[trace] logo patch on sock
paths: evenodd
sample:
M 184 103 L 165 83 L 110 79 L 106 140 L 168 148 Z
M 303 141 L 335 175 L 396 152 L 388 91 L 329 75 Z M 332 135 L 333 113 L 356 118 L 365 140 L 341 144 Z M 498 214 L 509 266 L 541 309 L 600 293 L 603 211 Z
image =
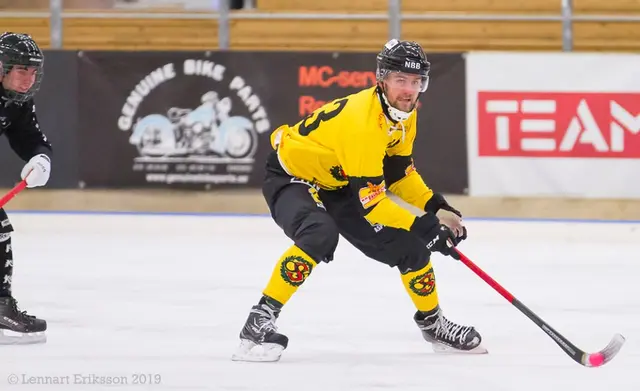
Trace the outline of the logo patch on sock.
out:
M 433 293 L 435 289 L 435 278 L 433 268 L 429 268 L 426 272 L 415 277 L 409 282 L 409 286 L 412 292 L 419 296 L 427 296 Z
M 311 272 L 313 268 L 312 264 L 300 256 L 291 256 L 284 259 L 281 268 L 281 276 L 287 283 L 293 286 L 300 286 L 304 282 Z

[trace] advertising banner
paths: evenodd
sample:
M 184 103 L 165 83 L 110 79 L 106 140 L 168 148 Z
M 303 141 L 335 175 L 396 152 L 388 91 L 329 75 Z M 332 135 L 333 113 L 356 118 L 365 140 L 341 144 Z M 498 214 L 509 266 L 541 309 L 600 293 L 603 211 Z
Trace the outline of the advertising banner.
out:
M 467 58 L 467 134 L 470 174 L 470 194 L 474 196 L 553 196 L 587 198 L 640 198 L 640 182 L 636 180 L 640 166 L 640 55 L 608 54 L 558 53 L 550 54 L 524 53 L 471 53 Z
M 87 187 L 143 187 L 172 185 L 201 188 L 216 185 L 257 185 L 262 177 L 261 167 L 269 145 L 268 136 L 274 125 L 273 114 L 277 105 L 277 91 L 270 85 L 266 69 L 260 70 L 254 67 L 252 54 L 231 56 L 225 53 L 183 52 L 83 52 L 80 61 L 80 140 L 83 162 L 94 162 L 82 165 L 80 174 Z
M 375 53 L 203 52 L 83 52 L 79 58 L 80 134 L 82 161 L 93 163 L 81 165 L 80 176 L 87 187 L 130 188 L 160 187 L 203 188 L 220 187 L 260 187 L 264 174 L 263 165 L 271 148 L 269 136 L 282 123 L 294 124 L 328 101 L 353 93 L 375 84 Z M 463 193 L 467 186 L 465 139 L 465 68 L 461 54 L 438 54 L 430 57 L 432 64 L 432 83 L 423 97 L 419 117 L 419 129 L 415 150 L 416 165 L 429 185 L 442 192 Z

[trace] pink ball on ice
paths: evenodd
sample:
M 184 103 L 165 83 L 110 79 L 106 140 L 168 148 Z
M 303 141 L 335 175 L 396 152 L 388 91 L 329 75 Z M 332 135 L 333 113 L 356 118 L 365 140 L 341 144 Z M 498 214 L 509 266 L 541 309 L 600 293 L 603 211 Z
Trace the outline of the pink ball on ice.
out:
M 596 354 L 591 354 L 589 357 L 589 361 L 591 365 L 591 366 L 596 367 L 601 366 L 604 362 L 604 355 L 601 353 L 594 353 Z

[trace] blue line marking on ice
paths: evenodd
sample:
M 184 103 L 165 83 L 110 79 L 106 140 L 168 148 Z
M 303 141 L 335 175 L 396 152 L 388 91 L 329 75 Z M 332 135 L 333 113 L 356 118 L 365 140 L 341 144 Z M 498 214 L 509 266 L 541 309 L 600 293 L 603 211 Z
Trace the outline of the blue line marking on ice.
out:
M 253 214 L 249 213 L 199 212 L 151 212 L 129 211 L 98 211 L 64 210 L 6 210 L 8 214 L 47 214 L 70 215 L 109 215 L 148 216 L 174 216 L 197 217 L 218 217 L 259 218 L 267 218 L 271 215 L 258 213 Z M 547 218 L 533 218 L 499 217 L 465 217 L 464 219 L 468 221 L 485 221 L 508 222 L 529 222 L 552 223 L 577 223 L 610 224 L 640 224 L 640 220 L 616 220 L 594 219 Z

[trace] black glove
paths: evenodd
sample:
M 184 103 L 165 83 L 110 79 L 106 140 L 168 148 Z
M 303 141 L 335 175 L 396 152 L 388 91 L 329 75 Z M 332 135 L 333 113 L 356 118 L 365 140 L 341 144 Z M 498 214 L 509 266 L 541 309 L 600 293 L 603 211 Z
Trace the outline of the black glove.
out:
M 427 203 L 425 205 L 424 209 L 427 213 L 431 212 L 435 215 L 438 211 L 442 209 L 453 213 L 462 218 L 461 212 L 456 209 L 449 204 L 441 193 L 434 193 Z M 455 238 L 454 243 L 456 245 L 467 238 L 467 232 L 466 227 L 463 227 L 463 234 Z
M 455 238 L 454 243 L 457 246 L 461 241 L 466 239 L 467 237 L 467 231 L 466 227 L 463 226 L 463 233 L 462 235 Z
M 463 216 L 459 211 L 451 206 L 446 200 L 442 194 L 438 193 L 434 193 L 427 203 L 426 203 L 424 208 L 425 212 L 431 212 L 435 214 L 441 209 L 449 211 L 461 217 Z
M 418 236 L 426 243 L 426 247 L 432 252 L 436 251 L 446 256 L 450 256 L 458 260 L 460 259 L 458 252 L 453 249 L 459 241 L 455 236 L 455 234 L 445 225 L 441 224 L 435 214 L 427 213 L 426 214 L 417 218 L 411 226 L 410 231 Z M 465 229 L 464 237 L 466 238 L 466 231 Z

